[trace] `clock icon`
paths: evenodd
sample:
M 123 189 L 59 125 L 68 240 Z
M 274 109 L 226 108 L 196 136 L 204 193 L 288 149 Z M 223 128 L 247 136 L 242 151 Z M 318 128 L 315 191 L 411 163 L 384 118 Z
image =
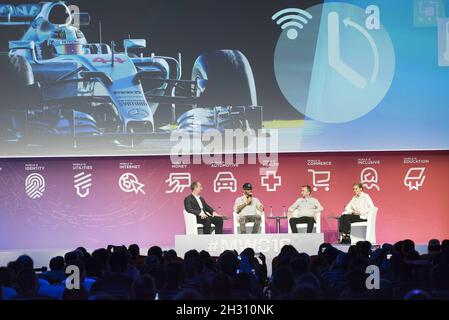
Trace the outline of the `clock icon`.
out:
M 368 80 L 366 79 L 342 60 L 340 53 L 340 18 L 338 13 L 332 10 L 328 15 L 328 60 L 329 66 L 350 82 L 357 88 L 363 89 L 368 85 Z M 357 30 L 366 38 L 372 49 L 374 62 L 373 69 L 373 73 L 370 80 L 371 83 L 375 83 L 377 79 L 377 75 L 379 70 L 379 56 L 377 47 L 373 39 L 368 32 L 360 25 L 352 21 L 348 16 L 343 22 L 346 27 L 351 26 Z
M 389 90 L 393 79 L 395 67 L 395 56 L 392 42 L 385 26 L 381 24 L 378 30 L 370 30 L 365 27 L 366 12 L 363 8 L 350 4 L 338 2 L 315 5 L 305 10 L 318 19 L 313 19 L 301 29 L 296 39 L 288 39 L 285 29 L 281 34 L 276 47 L 274 60 L 275 74 L 279 87 L 287 101 L 296 109 L 309 118 L 326 123 L 340 123 L 352 121 L 365 115 L 378 106 Z
M 340 48 L 340 30 L 339 13 L 333 11 L 328 14 L 328 62 L 330 67 L 340 74 L 346 79 L 352 83 L 356 87 L 362 89 L 366 87 L 367 83 L 366 79 L 364 78 L 356 71 L 348 65 L 341 59 Z

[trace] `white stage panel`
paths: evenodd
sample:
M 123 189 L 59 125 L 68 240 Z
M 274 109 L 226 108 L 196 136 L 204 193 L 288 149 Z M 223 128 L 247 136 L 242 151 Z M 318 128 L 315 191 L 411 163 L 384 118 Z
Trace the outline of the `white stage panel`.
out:
M 289 244 L 294 246 L 300 252 L 304 252 L 310 255 L 316 255 L 319 247 L 324 241 L 324 233 L 294 234 L 286 234 L 236 234 L 206 235 L 175 235 L 175 249 L 179 257 L 183 257 L 186 252 L 190 250 L 195 249 L 199 251 L 203 250 L 207 251 L 213 256 L 219 256 L 225 250 L 237 250 L 239 253 L 248 247 L 253 248 L 256 253 L 262 252 L 266 257 L 269 276 L 271 273 L 271 262 L 274 257 L 278 255 L 282 247 Z

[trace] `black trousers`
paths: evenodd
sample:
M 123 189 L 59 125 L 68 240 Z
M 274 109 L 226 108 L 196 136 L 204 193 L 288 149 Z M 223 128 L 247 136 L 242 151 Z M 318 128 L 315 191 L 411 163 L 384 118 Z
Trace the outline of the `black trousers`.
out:
M 339 219 L 339 232 L 343 233 L 348 234 L 350 233 L 351 223 L 359 222 L 363 222 L 367 220 L 365 219 L 361 219 L 359 215 L 349 214 L 343 214 Z
M 222 234 L 223 232 L 223 218 L 221 217 L 213 217 L 209 216 L 204 219 L 201 219 L 201 217 L 197 216 L 197 222 L 201 224 L 203 224 L 203 234 L 210 234 L 211 232 L 211 224 L 215 224 L 215 234 Z
M 312 233 L 314 224 L 315 223 L 315 219 L 312 217 L 303 216 L 303 217 L 296 218 L 294 217 L 289 219 L 290 226 L 293 233 L 298 233 L 298 232 L 296 224 L 303 223 L 307 223 L 307 233 Z

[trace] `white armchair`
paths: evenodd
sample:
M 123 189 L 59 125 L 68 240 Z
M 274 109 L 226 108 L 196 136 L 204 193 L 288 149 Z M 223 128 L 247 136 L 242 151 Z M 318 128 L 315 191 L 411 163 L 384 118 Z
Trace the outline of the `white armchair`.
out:
M 239 217 L 238 213 L 234 211 L 233 214 L 233 222 L 234 234 L 239 234 L 240 232 L 240 225 L 238 221 L 238 217 Z M 259 233 L 265 234 L 265 215 L 263 212 L 259 212 L 259 213 L 261 216 L 261 224 L 259 229 Z M 245 226 L 246 226 L 246 233 L 252 233 L 252 229 L 254 225 L 254 223 L 252 222 L 247 222 Z
M 319 212 L 316 217 L 316 221 L 312 232 L 315 233 L 321 233 L 321 212 Z M 307 231 L 307 224 L 305 223 L 300 223 L 296 224 L 298 231 L 298 233 L 306 233 Z M 288 233 L 292 233 L 291 227 L 290 224 L 290 219 L 288 219 Z
M 200 223 L 198 223 L 195 215 L 184 210 L 183 212 L 184 218 L 185 223 L 186 235 L 196 235 L 200 234 L 202 233 L 203 225 Z M 212 232 L 213 233 L 215 233 L 214 227 L 215 228 L 214 224 L 211 224 Z
M 372 244 L 376 244 L 376 222 L 378 210 L 379 208 L 375 207 L 368 213 L 366 222 L 356 222 L 351 224 L 351 244 L 355 244 L 359 241 L 363 241 L 367 240 Z

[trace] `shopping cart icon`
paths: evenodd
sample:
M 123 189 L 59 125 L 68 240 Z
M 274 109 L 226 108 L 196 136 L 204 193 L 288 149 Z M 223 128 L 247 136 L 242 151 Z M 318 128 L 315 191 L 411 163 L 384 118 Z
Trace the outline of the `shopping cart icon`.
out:
M 311 169 L 307 171 L 312 173 L 313 186 L 313 190 L 316 191 L 321 187 L 325 189 L 325 191 L 329 191 L 330 190 L 329 185 L 330 187 L 330 171 L 318 171 Z

